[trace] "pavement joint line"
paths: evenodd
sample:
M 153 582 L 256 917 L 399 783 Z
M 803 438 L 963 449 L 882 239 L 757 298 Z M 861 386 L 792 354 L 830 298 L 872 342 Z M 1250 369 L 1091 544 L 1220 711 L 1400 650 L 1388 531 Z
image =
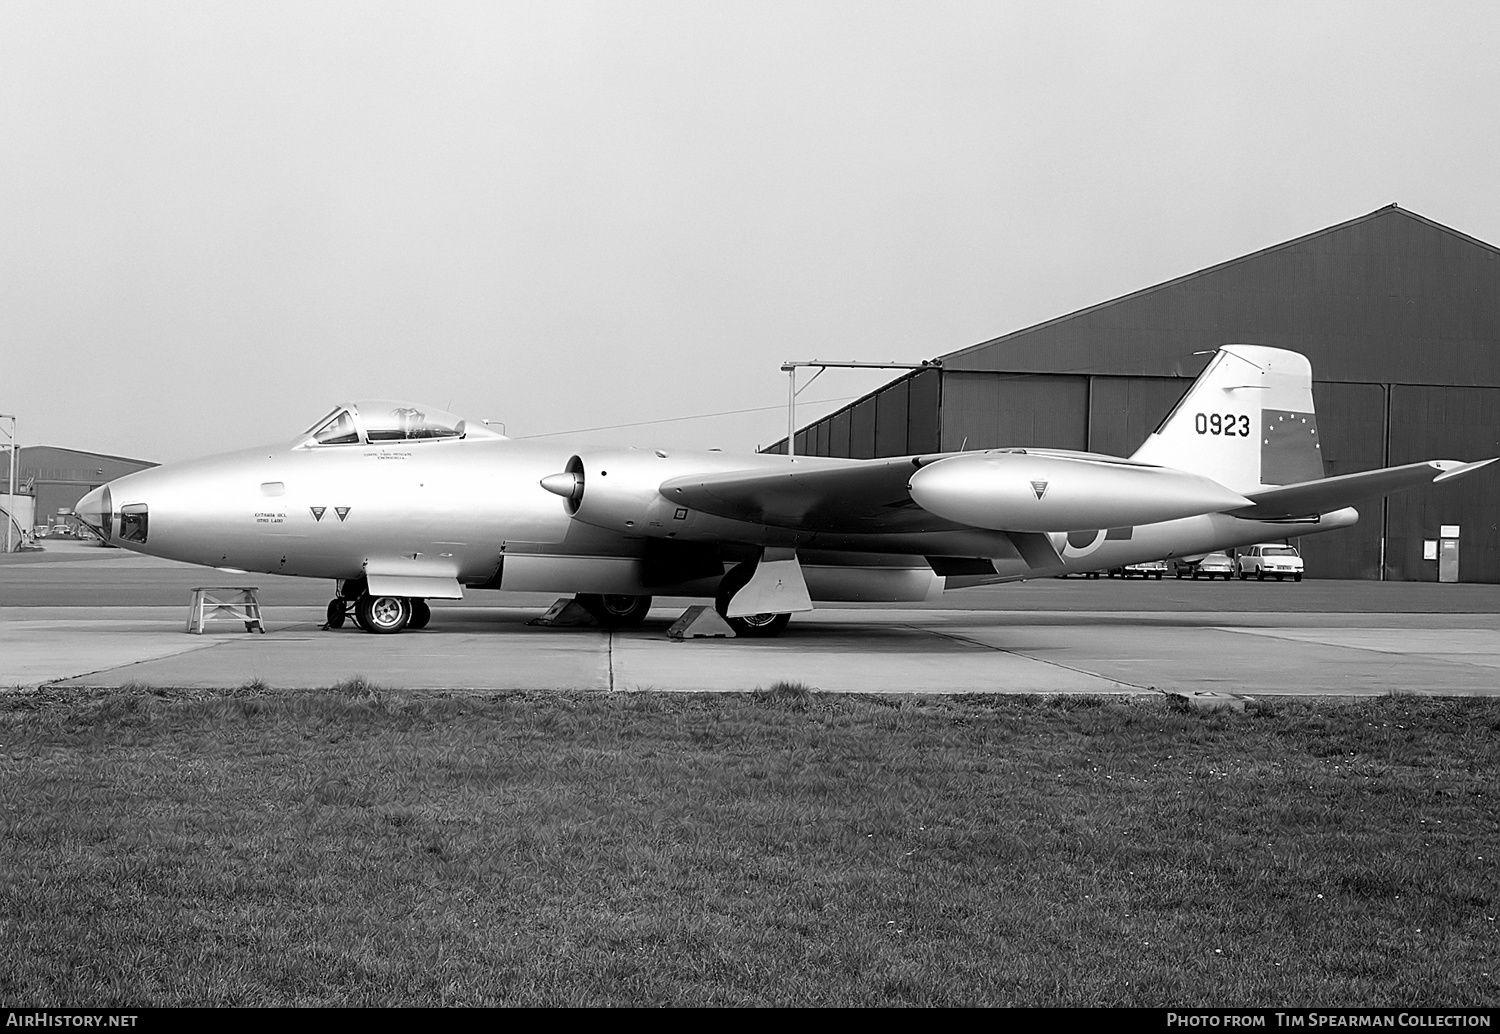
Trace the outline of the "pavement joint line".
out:
M 1217 630 L 1305 645 L 1316 645 L 1331 649 L 1373 653 L 1402 658 L 1419 658 L 1435 663 L 1449 664 L 1473 668 L 1489 668 L 1493 666 L 1471 660 L 1468 655 L 1427 651 L 1415 651 L 1383 648 L 1377 645 L 1361 643 L 1357 645 L 1346 643 L 1329 642 L 1322 639 L 1311 639 L 1301 636 L 1275 634 L 1276 630 L 1232 627 L 1219 627 Z
M 928 632 L 933 635 L 988 650 L 1005 654 L 1037 663 L 1048 665 L 1140 692 L 1170 695 L 1165 691 L 1155 686 L 1143 686 L 1106 676 L 1096 672 L 1019 652 L 970 638 L 961 634 L 934 629 L 925 629 L 912 625 L 897 626 L 920 632 Z
M 135 667 L 161 660 L 162 658 L 154 657 L 141 660 L 128 662 L 123 665 L 112 665 L 36 684 L 38 689 L 53 687 L 72 680 L 86 678 L 112 671 Z M 210 642 L 211 643 L 191 644 L 182 653 L 196 653 L 211 649 L 222 644 Z

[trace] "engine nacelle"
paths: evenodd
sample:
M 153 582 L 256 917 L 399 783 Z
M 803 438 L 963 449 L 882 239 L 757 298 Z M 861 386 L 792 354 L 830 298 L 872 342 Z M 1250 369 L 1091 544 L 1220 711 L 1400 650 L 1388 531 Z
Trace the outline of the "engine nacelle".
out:
M 938 460 L 914 472 L 908 485 L 911 496 L 924 510 L 973 527 L 1021 532 L 1066 532 L 1151 524 L 1251 505 L 1248 499 L 1207 478 L 1190 472 L 1120 461 L 1040 450 L 1033 452 L 996 451 L 958 455 Z
M 568 515 L 586 524 L 627 535 L 658 538 L 690 537 L 704 516 L 662 496 L 658 487 L 665 481 L 677 477 L 753 469 L 786 464 L 786 458 L 772 455 L 751 457 L 713 452 L 669 452 L 661 450 L 627 449 L 590 452 L 571 456 L 563 472 L 541 479 L 541 486 L 562 498 Z M 707 518 L 717 524 L 724 523 L 714 518 Z

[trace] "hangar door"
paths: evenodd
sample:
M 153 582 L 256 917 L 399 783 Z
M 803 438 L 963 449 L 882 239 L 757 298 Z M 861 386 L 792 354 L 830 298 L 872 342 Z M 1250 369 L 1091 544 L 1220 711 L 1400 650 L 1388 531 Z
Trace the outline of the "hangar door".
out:
M 1043 447 L 1079 450 L 1087 449 L 1089 378 L 1083 376 L 1025 375 L 943 370 L 941 446 L 943 451 L 1012 447 Z

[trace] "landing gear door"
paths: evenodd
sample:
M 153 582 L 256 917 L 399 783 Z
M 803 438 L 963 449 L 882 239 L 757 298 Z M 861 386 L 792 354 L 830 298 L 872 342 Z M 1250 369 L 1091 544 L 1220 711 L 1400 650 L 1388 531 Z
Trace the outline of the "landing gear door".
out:
M 736 593 L 726 608 L 726 617 L 735 618 L 764 614 L 810 611 L 814 610 L 800 564 L 793 550 L 766 548 L 748 584 Z

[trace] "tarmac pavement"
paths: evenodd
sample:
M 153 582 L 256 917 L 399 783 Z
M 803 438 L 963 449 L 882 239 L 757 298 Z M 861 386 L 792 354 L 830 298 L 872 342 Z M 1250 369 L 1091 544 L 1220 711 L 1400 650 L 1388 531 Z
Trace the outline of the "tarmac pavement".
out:
M 1249 583 L 1049 579 L 950 594 L 938 605 L 919 607 L 834 607 L 795 617 L 781 638 L 670 640 L 666 629 L 692 600 L 660 600 L 643 626 L 625 631 L 528 626 L 553 600 L 548 595 L 472 592 L 465 601 L 436 602 L 428 629 L 389 636 L 320 628 L 331 584 L 270 576 L 235 576 L 78 543 L 58 543 L 39 554 L 0 557 L 0 691 L 42 686 L 234 688 L 257 680 L 280 689 L 321 688 L 355 676 L 383 686 L 439 691 L 748 691 L 791 680 L 825 692 L 1314 695 L 1350 696 L 1407 692 L 1429 695 L 1500 694 L 1500 585 L 1353 582 Z M 202 636 L 185 632 L 191 588 L 236 582 L 258 585 L 267 634 L 246 633 L 238 622 L 216 623 Z

